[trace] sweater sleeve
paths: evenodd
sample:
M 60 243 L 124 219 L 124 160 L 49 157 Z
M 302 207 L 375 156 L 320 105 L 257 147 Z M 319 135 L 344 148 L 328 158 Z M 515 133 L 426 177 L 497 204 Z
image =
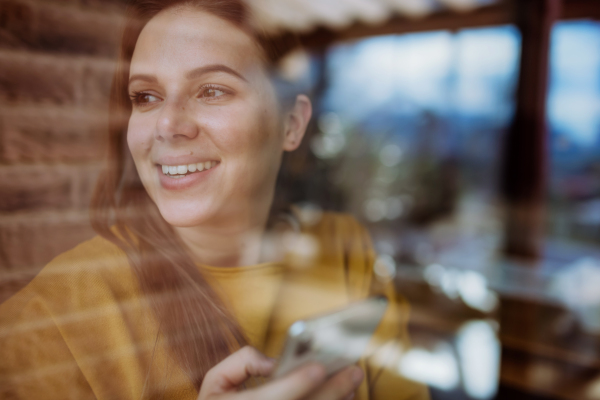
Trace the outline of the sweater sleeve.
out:
M 0 335 L 0 398 L 13 400 L 46 399 L 50 400 L 57 399 L 95 399 L 94 393 L 71 353 L 53 317 L 39 296 L 34 296 L 28 302 L 11 324 L 2 328 Z

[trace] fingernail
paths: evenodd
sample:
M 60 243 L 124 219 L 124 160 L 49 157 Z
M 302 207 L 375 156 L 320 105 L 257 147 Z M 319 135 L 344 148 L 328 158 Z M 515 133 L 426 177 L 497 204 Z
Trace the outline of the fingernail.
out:
M 352 373 L 352 379 L 355 384 L 355 385 L 359 385 L 362 381 L 364 376 L 364 374 L 361 368 L 356 367 L 354 371 Z
M 324 368 L 320 365 L 314 365 L 309 368 L 308 373 L 311 378 L 315 380 L 322 380 L 324 373 Z

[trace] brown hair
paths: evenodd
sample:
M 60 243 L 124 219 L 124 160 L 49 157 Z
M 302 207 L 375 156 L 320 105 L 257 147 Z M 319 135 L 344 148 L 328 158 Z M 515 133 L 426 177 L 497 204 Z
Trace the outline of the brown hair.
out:
M 131 103 L 128 94 L 129 65 L 139 34 L 149 20 L 163 10 L 180 5 L 193 6 L 232 23 L 255 37 L 263 51 L 267 61 L 276 61 L 290 45 L 268 41 L 251 25 L 247 8 L 242 0 L 139 0 L 131 2 L 127 10 L 127 17 L 110 98 L 110 108 L 108 162 L 98 181 L 92 203 L 92 225 L 98 234 L 114 243 L 126 252 L 132 268 L 160 326 L 160 332 L 164 335 L 175 358 L 198 390 L 207 371 L 233 351 L 247 343 L 242 330 L 225 305 L 197 267 L 170 225 L 164 220 L 142 185 L 126 143 L 127 124 L 131 113 Z

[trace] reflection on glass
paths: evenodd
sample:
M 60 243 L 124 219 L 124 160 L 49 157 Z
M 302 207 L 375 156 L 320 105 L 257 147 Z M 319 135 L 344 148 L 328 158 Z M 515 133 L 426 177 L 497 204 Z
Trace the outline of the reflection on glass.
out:
M 550 124 L 550 208 L 550 234 L 557 239 L 596 243 L 600 236 L 600 73 L 600 23 L 589 21 L 571 21 L 558 23 L 553 29 L 551 53 L 551 76 L 548 100 L 548 116 Z

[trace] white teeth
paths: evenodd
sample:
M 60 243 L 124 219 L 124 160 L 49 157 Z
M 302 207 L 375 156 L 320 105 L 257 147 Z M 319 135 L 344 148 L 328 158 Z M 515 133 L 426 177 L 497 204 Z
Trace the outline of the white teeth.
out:
M 189 172 L 193 172 L 207 170 L 217 165 L 219 163 L 216 161 L 207 161 L 194 164 L 183 165 L 171 166 L 163 165 L 161 166 L 163 174 L 168 175 L 175 178 L 180 178 L 184 176 Z

